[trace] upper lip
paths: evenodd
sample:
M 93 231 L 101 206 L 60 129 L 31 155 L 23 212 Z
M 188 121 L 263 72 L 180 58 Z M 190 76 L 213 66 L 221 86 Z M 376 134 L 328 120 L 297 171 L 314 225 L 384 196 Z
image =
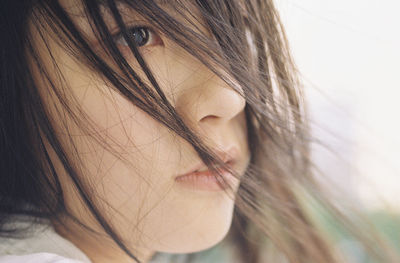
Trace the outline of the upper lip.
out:
M 224 163 L 228 163 L 228 161 L 232 167 L 234 163 L 236 163 L 239 157 L 239 151 L 237 147 L 233 146 L 228 149 L 229 150 L 223 151 L 218 151 L 220 150 L 215 151 L 218 157 L 224 161 Z M 204 162 L 201 161 L 195 165 L 182 174 L 178 175 L 179 177 L 183 176 L 188 175 L 196 171 L 207 167 L 204 163 Z

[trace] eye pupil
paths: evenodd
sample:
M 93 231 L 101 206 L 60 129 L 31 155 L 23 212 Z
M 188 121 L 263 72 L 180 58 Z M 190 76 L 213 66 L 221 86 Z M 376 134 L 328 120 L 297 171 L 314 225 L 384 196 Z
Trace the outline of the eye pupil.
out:
M 138 47 L 145 45 L 148 42 L 149 38 L 149 33 L 147 29 L 142 27 L 137 27 L 139 28 L 135 28 L 131 29 L 131 31 L 133 39 Z
M 136 26 L 127 29 L 127 37 L 122 35 L 121 33 L 117 34 L 115 34 L 114 38 L 117 44 L 121 46 L 127 47 L 128 45 L 128 39 L 133 42 L 133 44 L 137 47 L 141 47 L 146 45 L 153 44 L 154 39 L 153 38 L 154 32 L 150 29 L 144 26 Z

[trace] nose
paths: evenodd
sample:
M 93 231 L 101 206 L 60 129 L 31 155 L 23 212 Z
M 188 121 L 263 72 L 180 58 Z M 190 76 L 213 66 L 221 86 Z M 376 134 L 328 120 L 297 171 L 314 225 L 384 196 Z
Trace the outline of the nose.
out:
M 236 91 L 215 74 L 199 84 L 187 89 L 176 101 L 176 107 L 179 112 L 193 123 L 201 128 L 205 128 L 205 126 L 216 126 L 225 125 L 243 111 L 246 104 L 245 99 L 238 92 L 243 93 L 242 89 L 237 85 L 234 87 L 239 91 Z

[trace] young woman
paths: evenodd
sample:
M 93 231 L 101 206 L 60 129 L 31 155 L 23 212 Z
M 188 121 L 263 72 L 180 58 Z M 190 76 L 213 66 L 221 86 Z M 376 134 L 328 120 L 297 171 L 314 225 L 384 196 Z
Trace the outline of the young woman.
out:
M 222 244 L 230 248 L 228 257 L 217 262 L 344 262 L 342 257 L 311 218 L 303 202 L 307 194 L 324 203 L 309 169 L 307 123 L 299 85 L 279 18 L 271 0 L 246 1 L 208 0 L 119 0 L 2 0 L 0 4 L 1 46 L 0 61 L 0 204 L 1 262 L 75 262 L 155 262 L 161 253 L 185 256 Z M 382 245 L 376 243 L 368 252 L 381 262 L 388 259 L 398 262 Z M 360 232 L 362 242 L 368 245 L 368 238 Z

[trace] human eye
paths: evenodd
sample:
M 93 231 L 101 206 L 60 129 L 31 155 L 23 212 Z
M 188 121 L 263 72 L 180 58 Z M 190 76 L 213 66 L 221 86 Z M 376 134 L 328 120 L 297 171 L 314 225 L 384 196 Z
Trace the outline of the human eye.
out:
M 156 33 L 150 28 L 146 26 L 132 26 L 127 29 L 127 33 L 131 38 L 133 42 L 136 47 L 146 47 L 158 45 L 162 44 L 162 41 L 159 35 Z M 122 33 L 117 33 L 114 38 L 117 44 L 118 45 L 122 47 L 128 47 L 128 43 Z

